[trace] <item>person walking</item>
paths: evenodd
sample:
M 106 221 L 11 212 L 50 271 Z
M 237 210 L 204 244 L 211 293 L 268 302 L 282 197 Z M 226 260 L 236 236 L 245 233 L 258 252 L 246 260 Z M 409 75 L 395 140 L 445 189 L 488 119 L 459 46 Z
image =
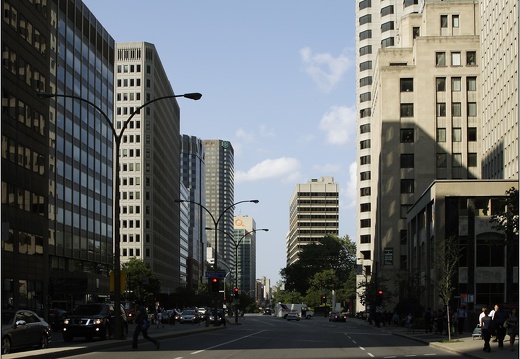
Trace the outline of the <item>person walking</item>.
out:
M 133 336 L 132 347 L 133 351 L 138 349 L 138 338 L 140 333 L 142 332 L 144 338 L 151 342 L 155 344 L 157 351 L 160 347 L 160 342 L 157 340 L 149 336 L 148 335 L 147 331 L 150 324 L 148 321 L 147 312 L 141 300 L 137 300 L 136 303 L 137 308 L 136 309 L 136 318 L 135 316 L 136 327 Z
M 506 333 L 506 328 L 504 327 L 504 323 L 505 323 L 507 319 L 507 315 L 505 311 L 501 309 L 499 305 L 495 305 L 495 310 L 492 321 L 493 321 L 493 327 L 495 330 L 496 334 L 496 338 L 498 342 L 498 345 L 499 349 L 503 349 L 503 343 Z
M 487 312 L 487 308 L 482 308 L 482 310 L 483 316 L 480 317 L 480 321 L 479 324 L 481 328 L 481 334 L 484 341 L 484 344 L 483 351 L 490 352 L 491 350 L 490 346 L 491 332 L 491 327 L 492 321 L 491 317 L 488 316 Z
M 466 308 L 467 307 L 463 306 L 459 308 L 457 312 L 457 325 L 458 333 L 461 334 L 462 334 L 464 329 L 465 321 L 467 317 L 467 313 Z
M 506 319 L 507 333 L 509 335 L 510 341 L 510 350 L 514 352 L 514 345 L 515 339 L 518 334 L 518 328 L 519 320 L 516 308 L 513 308 L 507 320 Z

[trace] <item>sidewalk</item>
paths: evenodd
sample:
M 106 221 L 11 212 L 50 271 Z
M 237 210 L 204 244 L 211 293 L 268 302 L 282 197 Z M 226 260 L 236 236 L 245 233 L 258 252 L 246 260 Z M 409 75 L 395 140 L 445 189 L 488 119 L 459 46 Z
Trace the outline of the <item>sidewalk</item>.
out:
M 422 343 L 467 357 L 477 359 L 519 359 L 519 352 L 518 337 L 515 342 L 514 351 L 510 351 L 509 335 L 506 335 L 504 342 L 504 349 L 498 349 L 498 343 L 491 342 L 491 353 L 482 351 L 484 343 L 482 339 L 472 338 L 472 333 L 457 334 L 451 337 L 452 342 L 447 342 L 448 337 L 429 333 L 425 333 L 424 329 L 416 330 L 412 332 L 403 327 L 381 326 L 380 330 L 386 331 L 398 336 L 406 337 Z M 369 324 L 363 320 L 359 320 L 368 326 Z

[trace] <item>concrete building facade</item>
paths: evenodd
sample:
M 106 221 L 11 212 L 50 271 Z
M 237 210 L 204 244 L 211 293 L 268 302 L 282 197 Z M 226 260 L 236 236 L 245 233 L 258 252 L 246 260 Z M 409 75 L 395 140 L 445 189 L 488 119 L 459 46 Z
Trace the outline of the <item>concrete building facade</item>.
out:
M 245 294 L 252 298 L 255 298 L 257 292 L 256 283 L 256 240 L 257 234 L 256 229 L 256 222 L 252 217 L 244 216 L 234 216 L 234 244 L 236 251 L 233 262 L 236 267 L 238 276 L 237 277 L 235 283 L 238 283 L 238 287 L 240 292 Z M 235 276 L 235 272 L 232 269 L 233 277 Z
M 286 244 L 287 266 L 296 262 L 300 251 L 307 244 L 314 243 L 324 237 L 328 234 L 339 235 L 339 185 L 335 183 L 333 177 L 322 177 L 318 179 L 312 179 L 305 183 L 296 185 L 290 200 L 289 227 L 289 231 L 286 238 Z
M 180 110 L 176 99 L 158 101 L 142 109 L 127 123 L 127 119 L 142 105 L 159 97 L 175 95 L 154 45 L 146 42 L 116 43 L 116 86 L 115 90 L 116 106 L 115 117 L 117 130 L 125 129 L 120 155 L 121 207 L 121 264 L 133 257 L 139 258 L 148 263 L 161 282 L 161 291 L 167 293 L 186 283 L 185 277 L 181 284 L 179 225 L 180 221 L 179 213 L 172 204 L 180 197 Z M 183 263 L 184 277 L 187 271 Z

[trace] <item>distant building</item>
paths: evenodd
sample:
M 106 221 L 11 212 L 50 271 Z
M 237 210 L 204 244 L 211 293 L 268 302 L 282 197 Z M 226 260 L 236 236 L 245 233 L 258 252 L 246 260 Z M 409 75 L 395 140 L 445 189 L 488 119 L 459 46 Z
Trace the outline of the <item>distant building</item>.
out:
M 305 245 L 316 242 L 328 234 L 339 235 L 339 185 L 334 182 L 334 177 L 322 177 L 318 179 L 312 179 L 304 184 L 297 184 L 290 199 L 289 230 L 286 239 L 286 244 L 287 266 L 297 262 L 299 253 Z
M 234 244 L 237 250 L 233 263 L 235 263 L 238 275 L 236 282 L 241 293 L 245 294 L 254 299 L 256 295 L 256 237 L 258 232 L 254 232 L 256 229 L 256 222 L 252 217 L 244 216 L 234 216 Z M 232 267 L 231 271 L 234 278 L 234 270 Z
M 139 258 L 148 263 L 161 282 L 161 291 L 167 293 L 186 283 L 186 277 L 181 283 L 181 270 L 186 275 L 186 263 L 181 263 L 180 258 L 181 245 L 179 240 L 180 222 L 179 211 L 175 211 L 174 201 L 180 198 L 180 109 L 175 98 L 163 101 L 158 101 L 140 110 L 127 125 L 121 147 L 120 159 L 121 165 L 120 175 L 121 187 L 121 263 L 133 257 Z M 116 43 L 116 114 L 116 127 L 119 131 L 133 112 L 142 105 L 156 98 L 175 95 L 154 45 L 146 42 Z
M 233 233 L 234 226 L 233 224 L 234 210 L 232 207 L 234 203 L 234 150 L 230 142 L 222 140 L 202 140 L 205 154 L 205 161 L 204 176 L 206 208 L 213 216 L 213 218 L 206 212 L 205 222 L 207 227 L 214 230 L 206 230 L 208 245 L 207 256 L 209 263 L 214 263 L 215 257 L 215 249 L 218 254 L 217 259 L 217 265 L 224 269 L 226 268 L 218 263 L 233 263 L 234 253 L 234 248 L 231 242 L 227 237 L 226 233 L 229 234 Z M 214 220 L 219 222 L 215 239 Z M 217 249 L 214 241 L 217 240 Z

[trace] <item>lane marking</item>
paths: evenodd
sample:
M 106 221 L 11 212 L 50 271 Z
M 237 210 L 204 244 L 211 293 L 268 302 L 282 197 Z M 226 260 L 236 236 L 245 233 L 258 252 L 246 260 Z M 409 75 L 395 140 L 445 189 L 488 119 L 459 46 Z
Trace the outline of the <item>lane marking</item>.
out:
M 364 348 L 360 346 L 359 347 L 360 349 L 364 351 L 365 351 L 365 348 Z
M 221 343 L 217 345 L 203 349 L 190 353 L 191 354 L 198 354 L 203 352 L 209 350 L 223 346 L 249 337 L 259 334 L 267 330 L 261 330 L 261 331 L 235 339 L 227 342 Z
M 370 353 L 367 353 L 370 357 L 374 357 L 375 356 Z

